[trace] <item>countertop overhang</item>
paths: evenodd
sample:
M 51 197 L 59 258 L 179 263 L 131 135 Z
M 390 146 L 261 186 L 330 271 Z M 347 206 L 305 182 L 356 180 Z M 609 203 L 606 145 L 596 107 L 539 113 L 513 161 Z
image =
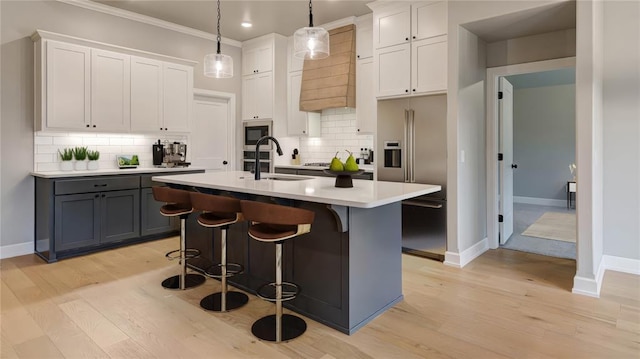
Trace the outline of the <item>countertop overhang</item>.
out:
M 60 178 L 83 177 L 113 175 L 138 174 L 147 174 L 158 173 L 175 172 L 198 171 L 203 171 L 205 168 L 197 167 L 193 167 L 173 167 L 169 168 L 159 167 L 140 167 L 136 168 L 114 169 L 113 168 L 107 169 L 90 170 L 70 171 L 44 171 L 40 172 L 36 171 L 30 173 L 33 177 L 50 178 Z
M 335 188 L 335 178 L 327 177 L 299 176 L 277 174 L 280 177 L 307 177 L 308 179 L 296 181 L 287 181 L 263 179 L 256 181 L 253 173 L 238 171 L 230 172 L 215 172 L 159 176 L 154 176 L 152 180 L 165 183 L 236 192 L 277 197 L 304 201 L 362 208 L 372 208 L 440 191 L 442 186 L 425 184 L 362 180 L 353 179 L 353 188 Z M 276 174 L 263 174 L 263 176 L 272 176 Z

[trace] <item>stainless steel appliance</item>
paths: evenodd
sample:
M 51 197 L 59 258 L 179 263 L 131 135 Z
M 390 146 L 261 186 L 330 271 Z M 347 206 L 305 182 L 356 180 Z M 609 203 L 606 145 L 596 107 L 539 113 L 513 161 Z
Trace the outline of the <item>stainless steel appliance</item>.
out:
M 164 146 L 159 139 L 157 143 L 152 145 L 152 149 L 153 163 L 154 166 L 158 167 L 162 166 L 162 164 L 164 157 Z
M 265 136 L 272 136 L 272 121 L 247 121 L 243 123 L 243 153 L 241 165 L 242 170 L 245 171 L 255 172 L 255 154 L 256 144 L 259 139 Z M 272 153 L 272 142 L 268 141 L 261 145 L 259 155 L 260 172 L 272 172 L 273 168 Z
M 435 95 L 378 101 L 378 125 L 377 129 L 378 139 L 378 152 L 383 153 L 384 159 L 377 164 L 378 180 L 387 181 L 435 184 L 442 186 L 442 191 L 409 200 L 403 202 L 403 251 L 409 253 L 443 261 L 446 248 L 446 176 L 447 172 L 446 119 L 447 95 Z
M 163 156 L 162 160 L 161 167 L 186 167 L 190 165 L 190 163 L 186 162 L 187 150 L 187 145 L 181 142 L 166 142 L 161 145 L 163 150 Z M 154 152 L 156 149 L 158 145 L 153 145 Z M 154 153 L 154 165 L 155 163 L 155 152 Z

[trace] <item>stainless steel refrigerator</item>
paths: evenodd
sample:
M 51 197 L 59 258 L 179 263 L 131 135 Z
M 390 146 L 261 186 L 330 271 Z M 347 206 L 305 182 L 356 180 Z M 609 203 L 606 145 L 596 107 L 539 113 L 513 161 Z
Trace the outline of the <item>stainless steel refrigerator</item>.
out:
M 385 181 L 424 183 L 441 185 L 442 191 L 409 200 L 403 202 L 403 252 L 443 261 L 446 248 L 446 182 L 447 166 L 446 123 L 447 101 L 446 95 L 433 95 L 400 99 L 378 101 L 377 150 L 378 155 L 377 164 L 378 180 Z

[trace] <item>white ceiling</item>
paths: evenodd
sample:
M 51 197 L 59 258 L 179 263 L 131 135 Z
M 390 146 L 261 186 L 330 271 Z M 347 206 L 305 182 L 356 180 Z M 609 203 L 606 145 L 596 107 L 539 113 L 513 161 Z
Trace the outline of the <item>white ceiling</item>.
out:
M 302 0 L 267 1 L 221 0 L 221 35 L 225 38 L 242 41 L 273 32 L 288 36 L 293 34 L 297 29 L 308 25 L 309 1 Z M 217 18 L 216 1 L 212 0 L 93 0 L 93 1 L 199 30 L 215 34 Z M 365 5 L 373 0 L 316 0 L 312 2 L 314 25 L 320 25 L 351 16 L 359 16 L 372 11 Z M 249 21 L 253 23 L 253 28 L 244 28 L 240 25 L 242 21 Z

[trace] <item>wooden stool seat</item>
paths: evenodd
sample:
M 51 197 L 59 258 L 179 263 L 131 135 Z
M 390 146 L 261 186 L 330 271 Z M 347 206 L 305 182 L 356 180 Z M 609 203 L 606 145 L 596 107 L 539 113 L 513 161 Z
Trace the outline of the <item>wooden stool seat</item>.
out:
M 243 272 L 243 268 L 240 264 L 232 263 L 227 263 L 227 231 L 230 225 L 242 221 L 243 217 L 241 212 L 240 201 L 236 198 L 193 192 L 191 192 L 191 203 L 194 209 L 203 212 L 198 216 L 197 221 L 201 226 L 209 228 L 221 228 L 221 260 L 219 264 L 207 269 L 204 273 L 210 277 L 221 279 L 221 291 L 209 295 L 203 298 L 200 303 L 201 307 L 207 310 L 219 312 L 225 312 L 242 307 L 248 302 L 248 296 L 243 293 L 235 291 L 228 291 L 227 286 L 227 278 L 239 274 Z M 213 269 L 220 269 L 220 274 L 210 272 Z
M 271 242 L 276 244 L 275 267 L 276 282 L 263 285 L 257 290 L 258 296 L 266 300 L 276 302 L 276 313 L 259 319 L 252 326 L 252 333 L 258 338 L 266 341 L 279 342 L 291 340 L 303 334 L 306 330 L 306 323 L 302 318 L 282 312 L 282 302 L 286 300 L 293 300 L 300 290 L 296 284 L 282 281 L 282 246 L 285 241 L 309 232 L 314 219 L 314 212 L 304 209 L 252 201 L 241 201 L 243 215 L 251 223 L 248 232 L 250 237 L 262 242 Z M 264 294 L 264 289 L 270 289 L 274 292 L 273 296 Z
M 180 241 L 180 249 L 168 252 L 165 256 L 169 259 L 180 259 L 181 274 L 167 278 L 162 283 L 163 287 L 169 289 L 178 289 L 183 290 L 201 285 L 205 281 L 205 277 L 199 274 L 186 273 L 187 265 L 186 260 L 200 256 L 200 251 L 196 249 L 186 249 L 185 226 L 186 219 L 193 210 L 189 191 L 181 190 L 167 187 L 153 186 L 152 191 L 155 200 L 161 202 L 166 202 L 159 211 L 163 216 L 180 218 L 180 226 L 181 230 Z

